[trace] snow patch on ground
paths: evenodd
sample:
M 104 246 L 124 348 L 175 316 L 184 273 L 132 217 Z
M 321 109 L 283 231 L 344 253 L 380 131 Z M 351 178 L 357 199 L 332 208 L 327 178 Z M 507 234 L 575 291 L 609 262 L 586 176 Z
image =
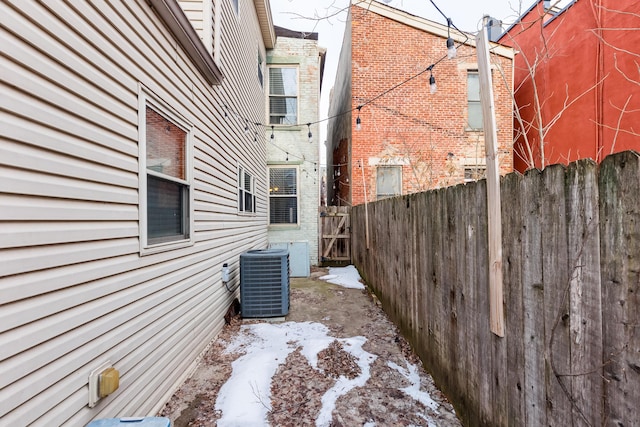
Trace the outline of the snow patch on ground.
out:
M 411 385 L 407 387 L 400 389 L 402 391 L 406 394 L 422 404 L 437 413 L 437 409 L 439 405 L 435 402 L 427 392 L 421 391 L 420 378 L 416 366 L 408 362 L 407 363 L 407 369 L 404 368 L 392 362 L 388 362 L 388 366 L 397 371 L 409 381 Z
M 367 340 L 363 337 L 356 337 L 341 339 L 329 336 L 329 329 L 324 325 L 312 322 L 288 322 L 280 324 L 261 323 L 242 326 L 241 331 L 237 338 L 228 345 L 226 352 L 244 352 L 232 365 L 233 373 L 220 390 L 214 408 L 223 414 L 216 424 L 221 427 L 268 426 L 267 418 L 268 412 L 271 408 L 271 381 L 279 365 L 283 364 L 290 353 L 298 347 L 314 369 L 318 369 L 318 353 L 328 347 L 336 339 L 343 345 L 344 350 L 354 356 L 362 373 L 357 377 L 349 380 L 342 375 L 322 398 L 322 407 L 316 422 L 316 426 L 329 426 L 337 399 L 355 387 L 363 386 L 370 377 L 370 364 L 378 357 L 363 350 L 362 346 Z
M 316 420 L 316 426 L 321 427 L 326 427 L 330 426 L 332 419 L 332 413 L 335 408 L 337 399 L 354 388 L 364 386 L 370 377 L 370 369 L 371 363 L 378 357 L 363 350 L 362 345 L 366 342 L 366 338 L 360 336 L 347 339 L 341 340 L 344 350 L 356 357 L 358 365 L 361 371 L 360 375 L 352 379 L 340 376 L 334 386 L 326 392 L 322 398 L 322 408 Z
M 347 288 L 360 289 L 364 289 L 364 285 L 360 281 L 361 278 L 357 270 L 353 265 L 343 267 L 335 267 L 329 268 L 329 274 L 319 278 L 322 280 Z

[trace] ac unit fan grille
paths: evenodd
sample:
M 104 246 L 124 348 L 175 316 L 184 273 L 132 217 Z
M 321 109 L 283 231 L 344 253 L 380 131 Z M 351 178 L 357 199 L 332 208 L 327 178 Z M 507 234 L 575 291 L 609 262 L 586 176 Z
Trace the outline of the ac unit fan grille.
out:
M 250 251 L 240 256 L 241 272 L 241 311 L 243 317 L 266 317 L 283 316 L 289 313 L 289 258 L 287 250 L 273 249 L 267 250 Z

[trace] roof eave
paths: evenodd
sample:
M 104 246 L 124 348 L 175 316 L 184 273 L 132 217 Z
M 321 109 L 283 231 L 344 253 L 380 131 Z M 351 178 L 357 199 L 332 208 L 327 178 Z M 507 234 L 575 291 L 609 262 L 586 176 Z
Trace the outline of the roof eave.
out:
M 275 45 L 276 37 L 269 0 L 254 0 L 254 3 L 258 18 L 260 28 L 264 43 L 266 49 L 273 49 Z
M 218 85 L 223 81 L 223 75 L 190 22 L 179 5 L 176 0 L 147 0 L 148 2 L 164 22 L 167 27 L 184 49 L 195 65 L 205 78 L 209 84 Z

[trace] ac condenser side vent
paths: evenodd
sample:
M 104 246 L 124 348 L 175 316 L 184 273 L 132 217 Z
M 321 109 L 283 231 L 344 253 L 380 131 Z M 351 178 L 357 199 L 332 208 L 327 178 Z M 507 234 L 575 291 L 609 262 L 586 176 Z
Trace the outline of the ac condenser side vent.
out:
M 289 309 L 289 285 L 289 255 L 287 249 L 266 249 L 262 250 L 252 250 L 240 255 L 240 277 L 241 311 L 243 317 L 276 317 L 288 315 Z

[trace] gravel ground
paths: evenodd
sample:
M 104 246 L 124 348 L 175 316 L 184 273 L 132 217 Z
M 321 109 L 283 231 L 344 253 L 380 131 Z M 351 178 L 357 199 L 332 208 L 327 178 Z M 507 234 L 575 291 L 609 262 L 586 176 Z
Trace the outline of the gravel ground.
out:
M 370 294 L 365 290 L 347 289 L 318 280 L 327 270 L 315 269 L 310 279 L 291 278 L 291 309 L 285 321 L 298 322 L 312 321 L 324 324 L 330 330 L 330 335 L 339 339 L 363 335 L 367 341 L 363 346 L 364 350 L 377 356 L 370 369 L 371 376 L 364 386 L 353 389 L 338 399 L 332 417 L 331 426 L 461 426 L 447 398 L 438 390 L 418 359 Z M 313 368 L 299 350 L 291 352 L 284 363 L 280 365 L 272 381 L 268 420 L 271 426 L 314 426 L 322 405 L 321 398 L 335 383 L 340 376 L 353 378 L 359 375 L 360 369 L 352 355 L 344 350 L 340 341 L 336 340 L 318 354 L 318 369 Z M 225 352 L 226 347 L 234 338 L 243 333 L 242 326 L 258 322 L 235 317 L 231 319 L 206 353 L 197 369 L 172 397 L 160 414 L 170 418 L 174 427 L 193 426 L 215 426 L 221 415 L 215 409 L 215 403 L 219 390 L 232 373 L 231 363 L 242 354 Z M 427 393 L 436 404 L 422 403 L 402 390 L 412 385 L 407 375 L 411 366 L 415 366 L 419 379 L 419 390 Z

